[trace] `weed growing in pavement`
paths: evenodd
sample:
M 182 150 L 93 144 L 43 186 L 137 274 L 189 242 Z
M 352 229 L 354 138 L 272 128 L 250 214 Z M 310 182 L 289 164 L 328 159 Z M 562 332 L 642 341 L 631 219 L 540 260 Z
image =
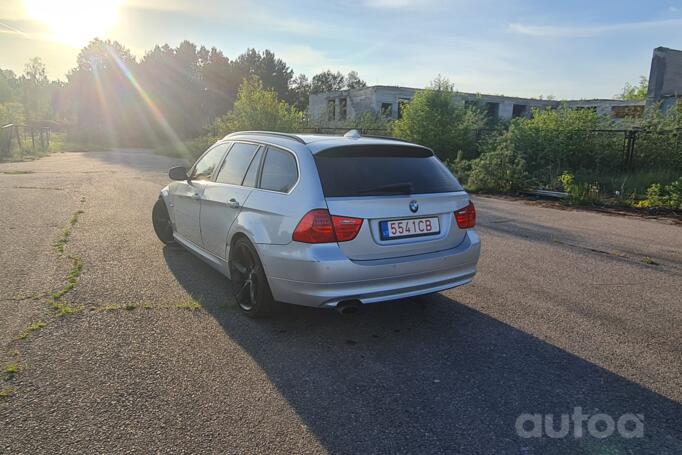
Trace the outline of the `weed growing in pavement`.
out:
M 653 265 L 660 265 L 650 257 L 647 256 L 641 259 L 641 260 L 644 264 Z
M 32 323 L 20 334 L 19 339 L 24 339 L 31 335 L 32 333 L 41 329 L 46 326 L 46 323 L 45 323 L 41 321 L 37 321 Z
M 79 216 L 85 212 L 82 210 L 77 210 L 72 216 L 69 221 L 69 226 L 66 227 L 62 233 L 62 236 L 53 244 L 56 249 L 60 254 L 64 252 L 64 248 L 69 241 L 72 231 L 71 228 L 75 226 L 79 220 Z M 81 203 L 84 199 L 83 197 Z
M 52 294 L 53 303 L 55 303 L 75 287 L 82 272 L 83 268 L 83 264 L 82 260 L 78 257 L 74 256 L 69 256 L 73 263 L 72 268 L 66 278 L 67 283 L 62 289 L 57 292 Z
M 18 372 L 20 368 L 20 366 L 18 362 L 13 362 L 6 365 L 3 371 L 6 375 L 6 379 L 9 380 L 13 379 L 14 377 Z
M 10 397 L 14 395 L 14 388 L 2 388 L 4 389 L 0 389 L 0 398 L 5 398 Z
M 179 309 L 198 310 L 202 308 L 202 307 L 199 303 L 194 300 L 188 300 L 187 302 L 176 304 L 175 307 Z

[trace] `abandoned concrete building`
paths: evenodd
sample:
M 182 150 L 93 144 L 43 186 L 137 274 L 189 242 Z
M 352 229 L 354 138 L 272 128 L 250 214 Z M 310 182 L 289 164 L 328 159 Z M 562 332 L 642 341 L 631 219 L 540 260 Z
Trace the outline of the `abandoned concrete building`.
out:
M 591 109 L 600 114 L 608 115 L 615 119 L 642 116 L 646 107 L 660 102 L 663 109 L 671 108 L 682 93 L 682 51 L 660 47 L 654 49 L 649 80 L 648 93 L 646 101 L 638 101 L 607 99 L 577 100 L 568 100 L 564 101 L 457 92 L 453 96 L 456 103 L 463 105 L 477 105 L 483 109 L 491 121 L 508 120 L 518 117 L 530 117 L 533 108 L 546 109 L 556 109 L 563 103 L 573 109 Z M 341 126 L 368 113 L 383 116 L 388 119 L 400 119 L 405 106 L 419 90 L 414 88 L 378 85 L 364 88 L 314 94 L 310 95 L 308 112 L 312 122 L 332 127 Z

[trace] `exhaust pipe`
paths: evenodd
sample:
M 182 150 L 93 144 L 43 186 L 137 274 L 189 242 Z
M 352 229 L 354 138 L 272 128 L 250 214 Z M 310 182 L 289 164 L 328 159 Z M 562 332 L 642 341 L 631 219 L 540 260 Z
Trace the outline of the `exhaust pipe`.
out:
M 345 315 L 353 314 L 359 312 L 361 305 L 360 301 L 356 300 L 348 300 L 340 302 L 336 307 L 336 311 L 340 314 Z

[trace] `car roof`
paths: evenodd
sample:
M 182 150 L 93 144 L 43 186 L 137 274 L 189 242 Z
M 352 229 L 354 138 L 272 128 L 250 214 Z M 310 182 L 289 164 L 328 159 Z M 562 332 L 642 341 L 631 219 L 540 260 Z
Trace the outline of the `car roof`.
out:
M 290 145 L 295 142 L 306 146 L 314 154 L 326 149 L 345 146 L 364 145 L 393 145 L 412 146 L 422 148 L 427 148 L 420 145 L 411 143 L 400 139 L 376 136 L 363 136 L 356 130 L 351 130 L 344 135 L 304 134 L 287 133 L 264 131 L 245 131 L 232 133 L 225 136 L 223 140 L 245 139 L 267 141 L 277 145 Z

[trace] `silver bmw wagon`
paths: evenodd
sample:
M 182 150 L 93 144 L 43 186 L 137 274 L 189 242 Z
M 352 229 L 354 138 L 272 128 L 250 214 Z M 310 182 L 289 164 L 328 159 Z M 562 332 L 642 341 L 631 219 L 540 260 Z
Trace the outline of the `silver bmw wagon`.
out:
M 428 148 L 399 140 L 364 136 L 353 130 L 342 136 L 247 132 L 229 134 L 206 151 L 190 169 L 175 167 L 168 172 L 172 182 L 162 190 L 152 214 L 154 229 L 162 242 L 180 244 L 229 278 L 235 299 L 243 312 L 253 317 L 268 315 L 282 302 L 309 306 L 334 308 L 343 313 L 356 311 L 361 305 L 437 292 L 472 282 L 480 253 L 480 238 L 474 231 L 476 212 L 469 196 L 451 173 Z

